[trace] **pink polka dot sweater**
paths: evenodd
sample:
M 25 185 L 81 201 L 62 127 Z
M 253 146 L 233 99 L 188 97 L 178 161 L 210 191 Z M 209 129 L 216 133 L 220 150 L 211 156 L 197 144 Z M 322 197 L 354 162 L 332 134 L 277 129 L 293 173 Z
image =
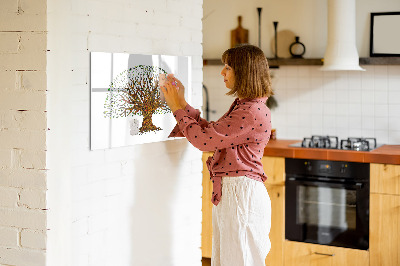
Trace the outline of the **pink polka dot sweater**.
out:
M 202 151 L 215 151 L 213 156 L 208 158 L 207 165 L 213 185 L 213 193 L 211 201 L 214 205 L 218 205 L 222 197 L 221 181 L 224 176 L 245 176 L 263 182 L 265 181 L 267 177 L 264 172 L 261 162 L 264 150 L 270 138 L 271 122 L 270 111 L 266 105 L 267 96 L 263 98 L 249 99 L 242 99 L 236 98 L 228 111 L 217 122 L 209 122 L 200 117 L 200 111 L 188 105 L 184 109 L 180 109 L 174 112 L 174 116 L 178 123 L 172 131 L 169 137 L 186 137 L 192 145 Z

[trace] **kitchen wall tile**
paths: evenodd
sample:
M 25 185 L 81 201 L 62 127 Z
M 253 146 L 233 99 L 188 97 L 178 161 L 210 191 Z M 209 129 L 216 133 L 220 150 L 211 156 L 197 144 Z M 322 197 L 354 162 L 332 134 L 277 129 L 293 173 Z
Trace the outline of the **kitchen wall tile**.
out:
M 362 127 L 362 122 L 359 116 L 355 116 L 352 115 L 348 116 L 349 129 L 361 129 Z
M 399 90 L 394 91 L 390 90 L 389 89 L 388 96 L 388 103 L 391 104 L 400 104 L 400 87 Z
M 349 115 L 354 116 L 361 116 L 362 110 L 362 105 L 359 103 L 351 103 L 349 106 Z
M 400 66 L 382 66 L 366 65 L 366 72 L 358 71 L 320 71 L 318 66 L 282 66 L 278 69 L 270 70 L 274 75 L 273 86 L 279 107 L 272 111 L 273 126 L 277 129 L 279 138 L 289 138 L 301 139 L 306 136 L 299 131 L 322 135 L 345 134 L 356 137 L 367 133 L 382 138 L 382 142 L 392 144 L 396 138 L 384 133 L 389 131 L 389 124 L 399 121 L 390 119 L 400 118 Z M 225 89 L 216 103 L 211 102 L 211 106 L 220 105 Z M 395 126 L 390 126 L 390 132 L 398 133 L 399 129 Z M 214 86 L 210 83 L 209 88 Z
M 335 115 L 336 113 L 336 107 L 335 103 L 325 103 L 323 107 L 323 112 L 324 116 L 329 115 Z
M 318 89 L 322 87 L 324 83 L 323 77 L 313 77 L 313 75 L 310 79 L 310 86 L 313 90 Z
M 395 105 L 397 104 L 389 104 L 388 107 L 388 113 L 389 117 L 400 117 L 400 106 L 399 104 Z
M 387 143 L 399 144 L 400 142 L 400 131 L 389 131 L 389 138 Z
M 339 138 L 339 142 L 338 144 L 340 147 L 340 140 L 343 139 L 347 139 L 349 135 L 349 129 L 347 128 L 337 128 L 336 132 L 336 136 Z
M 386 104 L 376 104 L 375 107 L 375 116 L 378 117 L 387 117 L 389 113 L 389 106 Z M 397 107 L 396 105 L 393 106 Z
M 298 75 L 298 67 L 296 66 L 287 66 L 286 68 L 285 77 L 297 77 Z
M 396 65 L 388 67 L 388 71 L 387 72 L 389 77 L 394 76 L 400 77 L 400 65 Z
M 311 75 L 312 68 L 308 67 L 298 67 L 297 74 L 298 77 L 301 77 L 309 79 Z
M 350 103 L 361 103 L 362 99 L 362 90 L 349 90 L 348 94 L 348 98 Z
M 323 73 L 323 77 L 326 78 L 335 78 L 335 71 L 320 71 Z
M 362 103 L 364 104 L 373 103 L 374 103 L 374 91 L 372 90 L 367 90 L 363 89 L 361 92 Z
M 373 130 L 375 125 L 375 120 L 373 116 L 363 116 L 362 119 L 362 127 L 363 131 L 364 129 Z
M 363 75 L 361 81 L 361 86 L 362 90 L 373 90 L 374 88 L 374 77 L 371 75 Z
M 374 77 L 377 78 L 387 78 L 388 70 L 388 69 L 387 65 L 378 65 L 374 66 Z
M 336 127 L 339 129 L 346 129 L 347 131 L 349 124 L 348 126 L 348 122 L 349 120 L 347 116 L 336 116 Z
M 400 90 L 400 74 L 395 75 L 389 76 L 388 81 L 388 89 L 393 91 L 397 91 Z
M 334 115 L 324 115 L 323 126 L 325 130 L 328 130 L 326 134 L 331 134 L 329 130 L 335 129 L 336 130 L 335 126 L 336 124 L 336 118 L 338 118 Z
M 326 103 L 330 102 L 333 103 L 336 101 L 336 92 L 334 86 L 330 86 L 333 84 L 325 84 L 323 88 L 323 101 Z
M 336 83 L 335 85 L 338 90 L 347 90 L 349 85 L 348 71 L 341 71 L 336 74 Z
M 360 114 L 364 117 L 365 116 L 374 116 L 374 105 L 372 104 L 362 104 L 361 108 L 362 114 Z
M 388 92 L 386 91 L 376 91 L 375 89 L 374 96 L 374 102 L 377 104 L 384 104 L 388 102 Z
M 349 132 L 348 137 L 357 137 L 362 136 L 362 132 L 361 128 L 349 128 Z
M 301 88 L 310 89 L 310 83 L 311 85 L 310 79 L 309 77 L 303 76 L 299 76 L 298 79 L 298 88 Z
M 375 134 L 374 130 L 370 129 L 362 129 L 361 135 L 358 135 L 365 138 L 373 138 Z
M 286 87 L 289 89 L 293 89 L 298 88 L 298 77 L 287 77 L 286 80 Z
M 375 121 L 374 126 L 376 130 L 385 130 L 387 132 L 389 128 L 389 118 L 387 117 L 375 117 Z
M 317 77 L 321 77 L 321 79 L 324 75 L 324 71 L 321 71 L 320 68 L 322 67 L 318 66 L 309 66 L 311 67 L 306 67 L 310 69 L 310 74 L 311 78 Z
M 311 114 L 313 115 L 317 115 L 317 114 L 322 116 L 323 114 L 323 108 L 324 104 L 321 102 L 313 102 L 315 101 L 311 102 Z
M 336 91 L 336 102 L 339 103 L 344 103 L 348 104 L 350 102 L 349 95 L 349 91 L 347 90 L 341 90 L 341 89 Z
M 386 76 L 386 78 L 378 77 L 380 78 L 375 78 L 374 81 L 374 87 L 375 91 L 387 91 L 388 87 L 388 80 Z
M 347 116 L 349 112 L 349 105 L 345 103 L 336 103 L 336 114 L 339 116 Z
M 361 71 L 349 71 L 348 74 L 348 84 L 349 90 L 360 90 L 361 88 Z
M 376 128 L 375 133 L 374 137 L 377 139 L 377 144 L 379 145 L 381 144 L 388 143 L 389 139 L 389 137 L 388 130 L 379 130 L 381 129 L 377 130 Z
M 400 117 L 389 117 L 389 130 L 392 131 L 400 131 Z

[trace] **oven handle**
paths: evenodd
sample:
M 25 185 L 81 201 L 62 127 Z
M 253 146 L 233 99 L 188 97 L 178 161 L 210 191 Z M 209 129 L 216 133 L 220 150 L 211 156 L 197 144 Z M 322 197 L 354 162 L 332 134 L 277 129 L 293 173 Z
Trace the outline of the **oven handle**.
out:
M 319 180 L 313 181 L 305 180 L 301 178 L 293 177 L 289 177 L 288 176 L 287 181 L 292 181 L 306 185 L 316 185 L 321 184 L 330 185 L 328 184 L 339 185 L 344 186 L 349 188 L 360 189 L 363 187 L 363 183 L 361 182 L 352 183 L 342 182 L 323 181 Z

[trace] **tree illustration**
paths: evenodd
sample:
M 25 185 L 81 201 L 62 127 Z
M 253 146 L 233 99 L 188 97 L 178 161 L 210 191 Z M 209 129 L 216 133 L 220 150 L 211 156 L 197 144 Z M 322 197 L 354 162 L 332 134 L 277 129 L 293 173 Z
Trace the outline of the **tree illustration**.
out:
M 159 79 L 159 74 L 167 74 L 167 72 L 161 68 L 153 66 L 143 65 L 139 65 L 124 71 L 117 76 L 110 85 L 106 99 L 104 115 L 107 117 L 112 118 L 127 117 L 131 115 L 139 115 L 143 116 L 143 122 L 141 127 L 139 130 L 139 135 L 149 132 L 162 130 L 162 128 L 155 126 L 152 121 L 153 114 L 161 114 L 170 113 L 171 111 L 165 102 L 160 100 Z

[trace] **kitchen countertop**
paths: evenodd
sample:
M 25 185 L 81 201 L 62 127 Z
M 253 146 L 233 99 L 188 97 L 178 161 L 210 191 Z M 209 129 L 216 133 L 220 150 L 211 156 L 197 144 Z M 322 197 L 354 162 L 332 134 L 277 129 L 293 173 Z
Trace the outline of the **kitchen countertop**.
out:
M 270 140 L 264 151 L 264 156 L 271 156 L 291 158 L 311 159 L 322 160 L 346 161 L 353 162 L 398 164 L 400 164 L 400 145 L 383 145 L 371 151 L 359 151 L 345 150 L 327 149 L 311 148 L 291 147 L 288 145 L 302 141 L 300 140 Z

